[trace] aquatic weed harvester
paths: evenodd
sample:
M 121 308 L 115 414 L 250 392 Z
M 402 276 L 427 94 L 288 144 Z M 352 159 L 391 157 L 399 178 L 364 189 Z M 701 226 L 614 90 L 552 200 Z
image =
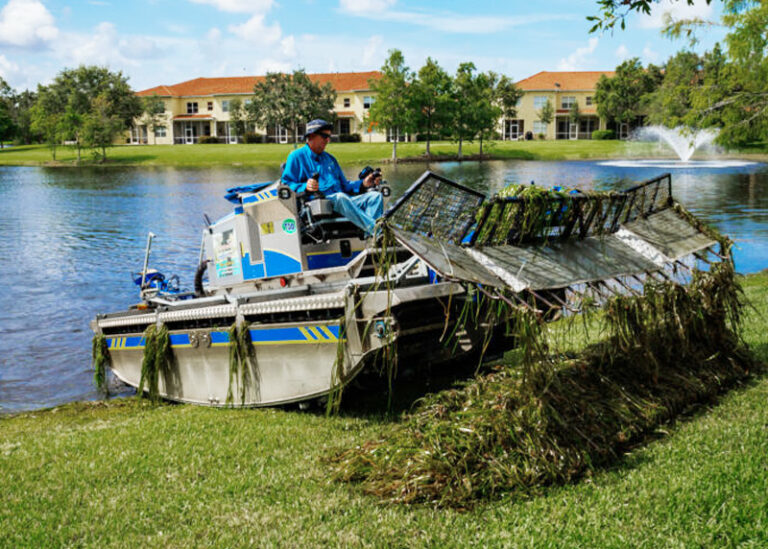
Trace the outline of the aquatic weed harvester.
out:
M 488 200 L 483 194 L 427 171 L 384 213 L 376 238 L 365 239 L 361 231 L 345 219 L 337 217 L 323 200 L 307 200 L 279 182 L 231 189 L 227 198 L 235 204 L 233 213 L 205 227 L 195 292 L 183 292 L 146 266 L 138 276 L 142 302 L 124 311 L 98 315 L 92 323 L 97 381 L 103 383 L 107 364 L 119 379 L 154 398 L 217 406 L 268 406 L 331 397 L 362 373 L 396 375 L 398 362 L 415 369 L 509 349 L 523 341 L 526 324 L 578 313 L 605 303 L 617 295 L 641 296 L 650 283 L 688 284 L 699 270 L 710 271 L 720 264 L 732 265 L 728 242 L 704 226 L 673 199 L 671 176 L 663 175 L 622 192 L 557 192 L 529 186 L 510 188 Z

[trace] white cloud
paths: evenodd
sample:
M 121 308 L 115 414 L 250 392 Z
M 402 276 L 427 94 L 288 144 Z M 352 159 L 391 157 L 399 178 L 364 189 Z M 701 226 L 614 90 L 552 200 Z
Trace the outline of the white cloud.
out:
M 643 50 L 642 53 L 643 60 L 647 62 L 656 62 L 659 58 L 659 54 L 652 49 L 649 45 L 646 45 Z
M 356 14 L 367 14 L 384 11 L 395 5 L 396 0 L 340 0 L 340 9 Z
M 629 51 L 626 46 L 623 44 L 619 46 L 615 52 L 615 56 L 621 61 L 623 61 L 629 58 L 630 56 Z
M 596 50 L 599 40 L 595 37 L 590 38 L 586 47 L 577 48 L 571 55 L 566 58 L 560 60 L 558 66 L 558 70 L 565 71 L 583 70 L 585 64 L 589 57 Z
M 269 72 L 291 72 L 291 67 L 290 63 L 273 59 L 261 59 L 256 65 L 254 74 L 263 75 Z
M 13 80 L 15 76 L 19 73 L 19 66 L 15 63 L 7 59 L 4 55 L 0 54 L 0 76 L 7 81 Z
M 218 41 L 221 37 L 221 32 L 218 28 L 214 27 L 209 30 L 206 35 L 206 39 L 209 41 L 213 42 Z
M 487 34 L 500 32 L 509 28 L 535 24 L 555 20 L 571 20 L 581 18 L 567 14 L 536 14 L 511 17 L 488 15 L 478 15 L 472 16 L 449 12 L 405 11 L 394 11 L 386 9 L 395 3 L 388 0 L 341 0 L 340 10 L 348 14 L 374 20 L 421 26 L 435 31 L 451 33 L 474 34 Z
M 215 7 L 221 11 L 235 13 L 265 13 L 270 10 L 274 2 L 273 0 L 189 0 L 194 3 L 210 5 Z
M 280 47 L 281 52 L 284 56 L 289 57 L 295 57 L 296 55 L 295 40 L 293 35 L 290 35 L 282 39 Z
M 227 27 L 229 31 L 244 40 L 259 44 L 273 44 L 280 40 L 282 34 L 280 26 L 276 23 L 270 26 L 265 25 L 264 20 L 264 15 L 256 14 L 243 24 L 239 25 L 231 25 Z
M 665 23 L 665 17 L 667 14 L 674 20 L 698 18 L 703 19 L 710 19 L 713 13 L 713 6 L 707 3 L 706 0 L 695 0 L 694 5 L 688 5 L 687 2 L 674 0 L 662 0 L 657 3 L 655 2 L 651 3 L 651 15 L 646 15 L 642 14 L 638 15 L 639 28 L 662 28 Z
M 52 15 L 39 0 L 10 0 L 0 11 L 0 44 L 28 48 L 34 48 L 42 46 L 55 39 L 59 33 Z
M 374 35 L 369 38 L 364 49 L 362 57 L 362 64 L 365 66 L 370 66 L 376 63 L 381 64 L 384 58 L 383 39 L 380 35 Z

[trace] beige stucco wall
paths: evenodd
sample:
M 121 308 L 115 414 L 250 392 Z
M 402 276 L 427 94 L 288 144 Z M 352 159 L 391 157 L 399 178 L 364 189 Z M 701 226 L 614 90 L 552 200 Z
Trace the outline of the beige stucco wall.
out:
M 249 98 L 251 94 L 232 94 L 226 95 L 175 97 L 159 97 L 164 101 L 166 108 L 164 117 L 166 128 L 166 136 L 156 138 L 156 144 L 174 144 L 174 137 L 178 138 L 183 136 L 173 134 L 173 118 L 179 115 L 187 114 L 187 102 L 198 102 L 198 115 L 206 115 L 211 117 L 215 120 L 200 122 L 210 124 L 211 130 L 211 135 L 219 135 L 216 131 L 216 122 L 230 122 L 230 112 L 224 112 L 222 106 L 224 101 L 231 101 L 237 98 L 244 102 Z M 350 133 L 359 133 L 363 142 L 386 142 L 386 134 L 374 130 L 368 133 L 368 125 L 366 121 L 367 110 L 364 106 L 364 97 L 376 95 L 368 90 L 338 92 L 334 108 L 335 112 L 349 112 L 353 113 L 350 119 Z M 147 143 L 153 144 L 155 140 L 152 131 L 147 128 Z M 136 119 L 136 127 L 146 126 L 146 120 Z M 130 138 L 130 132 L 126 132 L 125 136 L 121 142 L 123 143 Z M 254 128 L 257 133 L 266 133 L 265 128 Z M 351 100 L 348 108 L 344 106 L 344 98 Z M 208 102 L 212 102 L 212 110 L 208 110 Z
M 549 98 L 553 105 L 556 117 L 548 124 L 545 134 L 545 139 L 556 139 L 557 119 L 567 119 L 569 115 L 569 109 L 562 106 L 563 97 L 574 97 L 579 106 L 582 117 L 597 117 L 594 99 L 595 91 L 591 90 L 574 91 L 536 90 L 525 91 L 517 107 L 517 119 L 524 120 L 524 131 L 534 131 L 534 122 L 538 121 L 540 108 L 534 106 L 536 97 L 544 97 Z M 605 122 L 600 119 L 597 129 L 605 129 Z M 587 97 L 592 97 L 592 105 L 587 105 Z

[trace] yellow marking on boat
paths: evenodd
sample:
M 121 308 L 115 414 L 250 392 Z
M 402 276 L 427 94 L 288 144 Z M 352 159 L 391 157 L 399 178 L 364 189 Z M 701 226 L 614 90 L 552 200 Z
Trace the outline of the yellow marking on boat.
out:
M 309 332 L 306 327 L 298 327 L 299 331 L 304 335 L 307 341 L 315 341 L 316 338 L 312 336 Z
M 319 326 L 318 329 L 323 331 L 327 336 L 330 341 L 338 341 L 337 337 L 325 326 Z
M 325 340 L 326 339 L 325 334 L 320 331 L 317 327 L 309 327 L 307 328 L 313 336 L 317 339 L 321 341 Z

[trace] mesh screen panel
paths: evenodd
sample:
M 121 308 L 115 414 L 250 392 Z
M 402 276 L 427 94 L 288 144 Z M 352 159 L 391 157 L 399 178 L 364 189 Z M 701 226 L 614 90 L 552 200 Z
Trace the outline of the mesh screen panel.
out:
M 401 230 L 440 239 L 458 244 L 470 226 L 474 223 L 477 210 L 484 200 L 483 195 L 427 171 L 386 214 L 388 226 Z

